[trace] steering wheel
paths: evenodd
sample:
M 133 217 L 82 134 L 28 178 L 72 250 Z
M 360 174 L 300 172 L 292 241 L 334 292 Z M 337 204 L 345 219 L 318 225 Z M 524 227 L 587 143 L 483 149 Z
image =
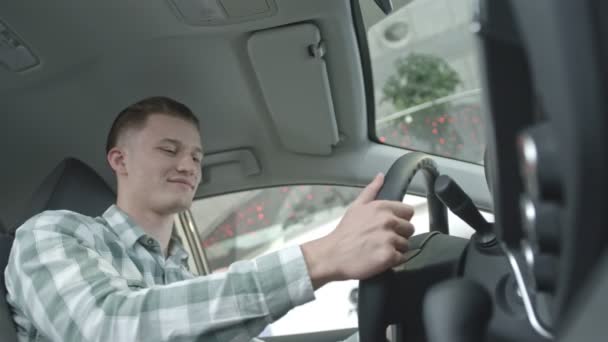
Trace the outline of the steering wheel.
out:
M 394 269 L 390 269 L 380 274 L 365 280 L 361 280 L 359 284 L 358 309 L 359 337 L 361 342 L 374 342 L 385 341 L 387 327 L 391 324 L 399 324 L 394 303 L 399 301 L 399 293 L 411 291 L 403 291 L 403 286 L 412 285 L 416 280 L 406 282 L 400 286 Z M 402 156 L 393 163 L 386 175 L 384 183 L 376 199 L 381 200 L 387 200 L 402 201 L 413 178 L 420 171 L 424 175 L 426 184 L 428 208 L 430 221 L 430 232 L 448 233 L 447 209 L 434 193 L 434 183 L 439 174 L 436 164 L 431 157 L 423 153 L 412 152 Z M 424 243 L 428 238 L 420 235 L 410 239 L 410 251 L 413 245 Z M 426 280 L 419 286 L 425 286 L 430 280 L 428 275 L 420 277 Z

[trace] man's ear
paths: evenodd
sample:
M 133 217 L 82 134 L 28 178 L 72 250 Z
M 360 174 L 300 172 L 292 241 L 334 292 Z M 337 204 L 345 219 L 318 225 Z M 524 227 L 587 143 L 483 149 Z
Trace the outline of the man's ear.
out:
M 107 156 L 107 160 L 110 166 L 117 175 L 127 175 L 127 170 L 125 160 L 125 152 L 121 148 L 115 147 L 108 152 Z

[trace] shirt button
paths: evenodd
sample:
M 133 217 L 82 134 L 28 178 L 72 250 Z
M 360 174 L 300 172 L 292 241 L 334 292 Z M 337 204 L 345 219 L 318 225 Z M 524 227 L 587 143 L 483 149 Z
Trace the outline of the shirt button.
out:
M 154 246 L 155 242 L 153 238 L 148 238 L 147 243 L 149 246 Z

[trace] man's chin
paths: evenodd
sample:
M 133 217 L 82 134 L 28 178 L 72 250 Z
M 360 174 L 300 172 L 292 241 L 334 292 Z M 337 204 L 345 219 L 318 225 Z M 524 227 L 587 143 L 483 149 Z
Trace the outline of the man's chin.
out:
M 166 203 L 165 205 L 160 205 L 158 210 L 164 214 L 168 215 L 180 213 L 190 208 L 192 203 L 192 200 L 177 200 L 179 201 L 174 201 L 170 203 Z

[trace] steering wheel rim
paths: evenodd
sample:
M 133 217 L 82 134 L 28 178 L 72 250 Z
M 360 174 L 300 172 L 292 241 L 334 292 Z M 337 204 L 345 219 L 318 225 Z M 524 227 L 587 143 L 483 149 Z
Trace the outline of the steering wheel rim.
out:
M 429 215 L 429 231 L 437 231 L 447 234 L 448 230 L 447 210 L 444 204 L 439 200 L 434 191 L 434 183 L 439 174 L 436 163 L 429 155 L 418 152 L 410 152 L 397 159 L 391 166 L 385 177 L 384 183 L 376 198 L 378 200 L 388 200 L 401 201 L 406 193 L 409 186 L 415 175 L 420 171 L 425 177 Z M 394 282 L 395 272 L 390 269 L 382 273 L 359 282 L 358 311 L 359 337 L 360 342 L 373 342 L 384 341 L 388 325 L 394 323 L 394 313 L 389 304 L 391 296 L 391 286 Z

